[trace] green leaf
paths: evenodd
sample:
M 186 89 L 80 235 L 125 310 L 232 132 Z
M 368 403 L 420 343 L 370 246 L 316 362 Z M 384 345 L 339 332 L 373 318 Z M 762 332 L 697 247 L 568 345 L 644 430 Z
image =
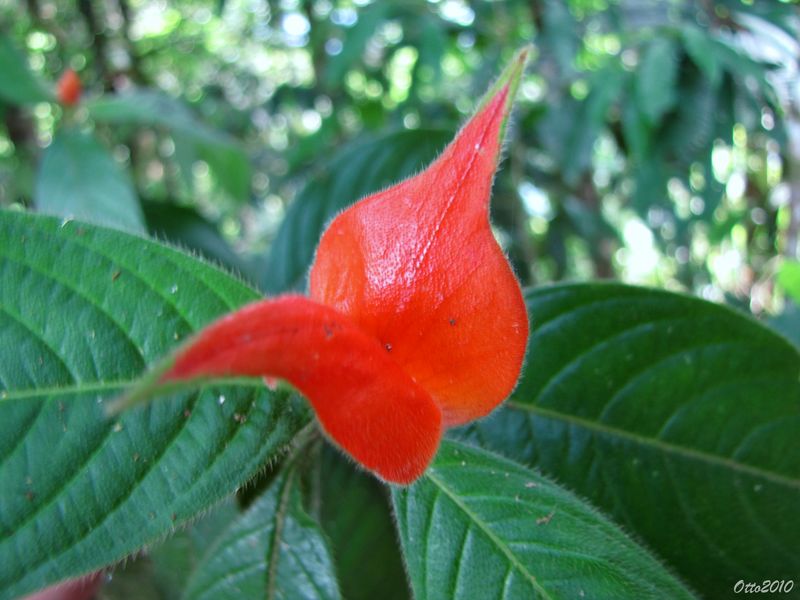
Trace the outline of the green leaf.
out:
M 176 134 L 176 142 L 189 141 L 199 157 L 206 161 L 222 187 L 236 200 L 245 201 L 249 198 L 251 172 L 248 156 L 240 144 L 226 134 L 200 122 L 183 102 L 161 92 L 147 89 L 140 89 L 122 95 L 101 97 L 85 104 L 92 118 L 99 122 L 110 124 L 162 127 Z
M 682 41 L 686 52 L 697 67 L 702 70 L 712 88 L 716 89 L 722 80 L 723 68 L 716 52 L 716 45 L 708 32 L 690 23 L 684 23 L 680 30 Z
M 624 72 L 614 64 L 600 70 L 592 77 L 590 94 L 578 106 L 577 114 L 568 115 L 570 131 L 561 157 L 565 179 L 575 185 L 585 170 L 591 166 L 593 148 L 605 124 L 608 109 L 621 93 L 626 82 Z
M 664 128 L 659 136 L 657 150 L 661 151 L 655 160 L 665 161 L 664 154 L 671 162 L 682 165 L 687 171 L 690 163 L 701 160 L 707 160 L 713 148 L 713 142 L 717 127 L 717 119 L 720 113 L 719 101 L 719 92 L 713 88 L 703 73 L 693 70 L 687 72 L 681 78 L 679 89 L 681 103 L 666 121 Z
M 678 74 L 677 52 L 674 43 L 665 37 L 657 37 L 649 43 L 644 50 L 639 67 L 636 74 L 636 90 L 637 102 L 641 111 L 651 124 L 657 124 L 663 115 L 675 105 L 677 98 L 675 86 Z
M 165 600 L 173 596 L 163 596 L 154 571 L 154 564 L 148 557 L 144 556 L 127 562 L 113 571 L 109 578 L 110 580 L 103 584 L 93 598 L 95 600 Z
M 721 38 L 712 40 L 714 54 L 730 75 L 739 81 L 745 97 L 756 106 L 760 107 L 765 102 L 775 107 L 779 104 L 774 89 L 766 77 L 769 71 L 767 66 L 745 54 L 734 39 Z M 753 83 L 761 94 L 762 98 L 757 98 L 759 94 L 755 93 Z
M 636 79 L 632 78 L 627 82 L 626 97 L 621 104 L 621 118 L 622 130 L 629 155 L 640 164 L 650 158 L 650 153 L 653 130 L 635 100 L 635 89 Z
M 800 262 L 786 260 L 781 265 L 777 277 L 777 282 L 796 303 L 800 304 Z
M 736 26 L 745 28 L 749 32 L 757 35 L 763 35 L 767 25 L 771 24 L 782 29 L 785 33 L 794 38 L 797 34 L 796 24 L 797 10 L 796 2 L 789 0 L 783 0 L 776 2 L 759 3 L 755 2 L 748 4 L 744 3 L 739 0 L 721 0 L 718 6 L 723 7 L 731 11 Z
M 408 570 L 416 597 L 425 599 L 522 598 L 599 598 L 674 599 L 694 597 L 655 558 L 629 538 L 620 528 L 569 492 L 533 471 L 484 451 L 445 440 L 433 464 L 418 482 L 407 488 L 392 488 L 394 505 Z
M 98 600 L 173 600 L 181 597 L 189 576 L 216 537 L 240 514 L 235 498 L 231 496 L 209 513 L 158 545 L 117 567 L 110 573 L 110 581 L 104 584 L 98 593 Z
M 541 12 L 543 24 L 540 44 L 544 57 L 553 61 L 556 67 L 558 76 L 565 80 L 569 79 L 575 71 L 575 59 L 581 44 L 578 24 L 570 9 L 570 5 L 558 0 L 545 0 L 536 8 L 537 12 Z
M 144 220 L 136 193 L 129 179 L 112 157 L 92 135 L 73 130 L 62 130 L 56 134 L 52 142 L 44 152 L 37 176 L 34 199 L 37 209 L 42 212 L 99 224 L 135 232 L 144 232 Z
M 194 143 L 199 157 L 206 162 L 221 187 L 225 191 L 234 199 L 240 202 L 246 202 L 250 197 L 251 167 L 248 157 L 243 147 L 233 141 L 225 134 L 209 131 L 208 134 L 188 136 L 184 133 L 180 134 Z
M 343 597 L 349 600 L 403 600 L 411 598 L 394 525 L 389 506 L 387 489 L 372 476 L 358 469 L 337 450 L 326 444 L 311 474 L 318 490 L 312 504 L 318 504 L 319 521 L 331 542 L 331 548 Z
M 263 288 L 271 293 L 304 288 L 306 272 L 311 264 L 318 241 L 326 225 L 334 215 L 362 197 L 411 175 L 430 162 L 452 137 L 452 132 L 444 130 L 411 130 L 392 133 L 364 143 L 353 144 L 341 150 L 337 157 L 329 162 L 308 182 L 290 207 L 274 242 L 260 281 Z
M 632 202 L 633 207 L 642 218 L 646 218 L 651 206 L 664 206 L 668 200 L 666 187 L 669 176 L 663 160 L 656 156 L 640 163 L 634 171 L 634 177 L 635 187 Z
M 107 95 L 88 101 L 86 106 L 92 118 L 102 123 L 124 125 L 151 126 L 157 125 L 190 133 L 192 127 L 199 124 L 189 109 L 178 100 L 159 91 L 144 88 L 140 88 L 121 95 Z
M 800 524 L 795 517 L 800 503 L 800 368 L 800 353 L 788 342 L 750 318 L 728 308 L 683 295 L 613 284 L 584 284 L 542 288 L 526 294 L 532 330 L 525 370 L 516 391 L 503 409 L 468 429 L 474 440 L 527 464 L 536 466 L 594 502 L 645 541 L 702 592 L 714 598 L 740 580 L 751 581 L 782 577 L 800 571 Z
M 46 85 L 29 69 L 27 58 L 23 53 L 18 50 L 8 36 L 0 33 L 0 74 L 0 98 L 10 103 L 23 105 L 56 100 L 54 92 Z
M 196 522 L 192 523 L 149 551 L 147 557 L 152 564 L 153 577 L 164 598 L 179 598 L 186 586 L 190 575 L 198 565 L 212 543 L 240 514 L 235 496 L 231 496 Z
M 146 202 L 143 206 L 149 232 L 155 237 L 199 253 L 206 259 L 218 262 L 233 272 L 242 275 L 249 275 L 250 266 L 240 255 L 236 253 L 222 236 L 216 225 L 205 218 L 193 208 L 164 202 Z
M 770 318 L 767 322 L 768 325 L 783 335 L 792 342 L 800 349 L 800 306 L 791 300 L 787 300 L 783 312 Z
M 576 186 L 580 178 L 591 166 L 593 149 L 605 125 L 608 109 L 622 91 L 626 82 L 625 73 L 614 64 L 596 71 L 591 77 L 589 82 L 590 92 L 584 100 L 578 101 L 570 96 L 565 96 L 562 101 L 549 106 L 542 119 L 536 123 L 537 133 L 546 149 L 562 167 L 564 179 L 572 186 Z
M 326 87 L 340 87 L 348 70 L 362 63 L 361 57 L 365 50 L 369 40 L 375 33 L 380 25 L 385 19 L 391 4 L 383 2 L 374 4 L 363 10 L 359 11 L 357 22 L 345 33 L 341 51 L 337 54 L 329 58 L 323 77 Z
M 270 485 L 266 492 L 216 540 L 190 578 L 184 596 L 184 600 L 222 600 L 262 598 L 294 598 L 323 599 L 340 597 L 330 552 L 319 525 L 303 510 L 299 473 L 293 464 L 287 466 Z
M 412 78 L 412 90 L 424 82 L 436 85 L 440 84 L 442 77 L 442 60 L 447 51 L 448 37 L 442 20 L 433 18 L 428 14 L 418 14 L 414 22 L 414 26 L 408 33 L 414 37 L 409 41 L 418 51 L 418 59 L 414 66 Z
M 0 599 L 11 599 L 60 579 L 88 572 L 120 559 L 210 507 L 244 483 L 284 446 L 307 419 L 306 410 L 254 380 L 228 381 L 178 393 L 109 421 L 103 404 L 119 394 L 182 339 L 220 315 L 257 298 L 257 293 L 219 270 L 169 248 L 122 232 L 22 213 L 0 212 L 0 395 L 0 577 Z

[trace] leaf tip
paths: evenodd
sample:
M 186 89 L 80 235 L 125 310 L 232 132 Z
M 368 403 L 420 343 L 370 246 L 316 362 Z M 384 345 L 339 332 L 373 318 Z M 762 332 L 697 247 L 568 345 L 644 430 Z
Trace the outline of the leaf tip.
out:
M 104 412 L 107 419 L 111 419 L 116 417 L 126 410 L 138 405 L 150 402 L 157 396 L 168 392 L 176 386 L 164 378 L 175 363 L 175 357 L 171 357 L 145 375 L 131 388 L 111 400 L 104 406 Z
M 145 388 L 141 386 L 137 386 L 132 390 L 121 394 L 110 400 L 104 407 L 104 416 L 109 420 L 117 417 L 123 412 L 129 408 L 141 403 L 146 402 L 148 394 L 145 392 Z

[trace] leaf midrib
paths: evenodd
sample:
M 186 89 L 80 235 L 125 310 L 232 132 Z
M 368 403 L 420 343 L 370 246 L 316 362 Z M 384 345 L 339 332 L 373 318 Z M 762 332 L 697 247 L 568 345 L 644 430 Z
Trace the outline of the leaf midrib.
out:
M 758 467 L 738 462 L 732 459 L 668 442 L 663 440 L 638 434 L 617 427 L 613 427 L 573 415 L 533 405 L 510 400 L 506 404 L 510 408 L 575 425 L 605 436 L 631 441 L 641 446 L 647 446 L 660 450 L 664 453 L 702 462 L 712 466 L 725 468 L 741 474 L 758 477 L 775 484 L 791 488 L 800 492 L 800 479 L 796 479 Z
M 437 486 L 478 528 L 506 557 L 511 565 L 517 569 L 529 582 L 536 592 L 542 595 L 545 600 L 554 600 L 552 596 L 539 584 L 535 577 L 520 561 L 513 552 L 491 529 L 487 523 L 486 523 L 475 513 L 433 473 L 433 469 L 429 469 L 424 476 Z
M 266 558 L 268 562 L 265 599 L 270 600 L 276 599 L 277 587 L 278 563 L 280 552 L 280 545 L 283 532 L 283 528 L 288 515 L 288 507 L 292 490 L 294 483 L 295 473 L 292 471 L 288 471 L 284 485 L 280 492 L 274 518 L 275 523 L 272 534 L 272 543 L 269 554 Z
M 99 392 L 120 391 L 137 384 L 141 382 L 141 378 L 137 377 L 132 379 L 108 381 L 95 381 L 63 386 L 54 386 L 43 388 L 28 388 L 16 390 L 6 390 L 0 391 L 0 402 L 31 398 L 34 399 L 40 396 L 65 395 L 75 395 Z M 238 377 L 215 377 L 192 380 L 187 380 L 183 382 L 170 382 L 169 393 L 173 393 L 188 389 L 193 389 L 201 387 L 222 386 L 265 387 L 263 382 L 260 378 Z
M 91 527 L 78 539 L 73 541 L 68 547 L 57 550 L 55 554 L 42 558 L 38 562 L 28 566 L 28 571 L 32 568 L 37 572 L 45 562 L 55 560 L 71 550 L 83 540 L 102 527 L 130 498 L 133 493 L 139 488 L 139 484 L 159 466 L 162 458 L 169 450 L 172 445 L 185 430 L 185 421 L 175 431 L 171 438 L 158 455 L 154 456 L 150 466 L 138 477 L 138 481 L 131 485 L 129 489 L 106 513 L 103 518 Z M 30 522 L 45 508 L 43 504 L 27 517 L 22 526 L 26 526 Z M 29 576 L 29 572 L 16 577 L 8 584 L 13 585 L 18 583 L 25 577 Z M 249 419 L 251 412 L 256 405 L 253 401 L 248 407 L 247 412 L 243 415 L 245 420 Z M 238 429 L 232 429 L 227 435 L 228 442 L 238 434 Z M 220 452 L 216 454 L 208 468 L 210 469 L 224 453 Z M 62 494 L 67 486 L 62 486 L 58 491 L 58 495 Z M 194 397 L 190 406 L 199 398 L 199 394 Z M 85 467 L 85 463 L 81 468 L 82 471 Z M 52 503 L 52 497 L 48 503 Z

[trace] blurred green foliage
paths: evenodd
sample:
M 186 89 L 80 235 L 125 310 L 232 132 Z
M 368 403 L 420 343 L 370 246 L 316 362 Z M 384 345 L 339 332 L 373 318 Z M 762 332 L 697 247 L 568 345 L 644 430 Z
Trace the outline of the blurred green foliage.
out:
M 41 193 L 66 185 L 61 162 L 50 157 L 81 129 L 95 164 L 74 167 L 91 172 L 115 160 L 135 186 L 150 232 L 223 262 L 269 292 L 299 284 L 315 240 L 297 242 L 298 230 L 313 237 L 332 213 L 366 193 L 418 168 L 441 146 L 442 132 L 453 132 L 474 107 L 475 100 L 518 46 L 533 43 L 535 60 L 523 82 L 502 170 L 497 179 L 492 209 L 496 231 L 524 284 L 608 277 L 692 292 L 769 316 L 791 308 L 791 292 L 775 282 L 784 257 L 797 259 L 800 222 L 800 96 L 797 4 L 775 0 L 589 0 L 433 1 L 305 0 L 197 0 L 169 3 L 162 0 L 27 0 L 0 1 L 0 204 L 86 216 L 86 203 L 120 173 L 86 178 L 82 206 L 68 207 Z M 54 83 L 67 66 L 77 70 L 85 86 L 82 102 L 74 109 L 52 103 Z M 124 223 L 98 205 L 97 221 Z M 134 215 L 129 202 L 114 195 L 116 205 Z M 380 175 L 364 175 L 369 164 L 379 164 Z M 292 210 L 295 197 L 306 200 Z

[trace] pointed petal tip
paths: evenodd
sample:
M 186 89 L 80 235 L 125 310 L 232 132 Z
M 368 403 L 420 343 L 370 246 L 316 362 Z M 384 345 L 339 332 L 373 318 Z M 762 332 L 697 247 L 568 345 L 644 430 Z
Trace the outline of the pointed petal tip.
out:
M 517 87 L 524 72 L 533 49 L 532 45 L 526 45 L 518 51 L 500 75 L 495 83 L 489 90 L 480 104 L 481 107 L 490 99 L 497 95 L 502 90 L 508 90 L 507 103 L 507 107 L 510 107 L 514 99 Z
M 503 106 L 500 129 L 500 139 L 504 136 L 506 127 L 513 105 L 520 82 L 527 66 L 528 61 L 533 49 L 532 45 L 526 45 L 519 50 L 505 68 L 477 105 L 476 114 L 480 113 L 483 109 L 494 102 L 500 102 Z
M 518 50 L 515 58 L 518 63 L 524 66 L 526 65 L 530 55 L 533 50 L 533 44 L 527 44 Z
M 310 297 L 341 311 L 367 333 L 392 346 L 392 359 L 430 394 L 441 410 L 444 427 L 462 424 L 484 416 L 505 399 L 516 384 L 527 344 L 527 329 L 517 325 L 528 320 L 519 284 L 489 225 L 488 210 L 492 183 L 513 98 L 530 55 L 530 46 L 521 49 L 489 90 L 473 116 L 436 161 L 419 175 L 371 196 L 340 213 L 323 234 L 309 276 Z M 399 479 L 385 476 L 386 480 L 401 484 Z

